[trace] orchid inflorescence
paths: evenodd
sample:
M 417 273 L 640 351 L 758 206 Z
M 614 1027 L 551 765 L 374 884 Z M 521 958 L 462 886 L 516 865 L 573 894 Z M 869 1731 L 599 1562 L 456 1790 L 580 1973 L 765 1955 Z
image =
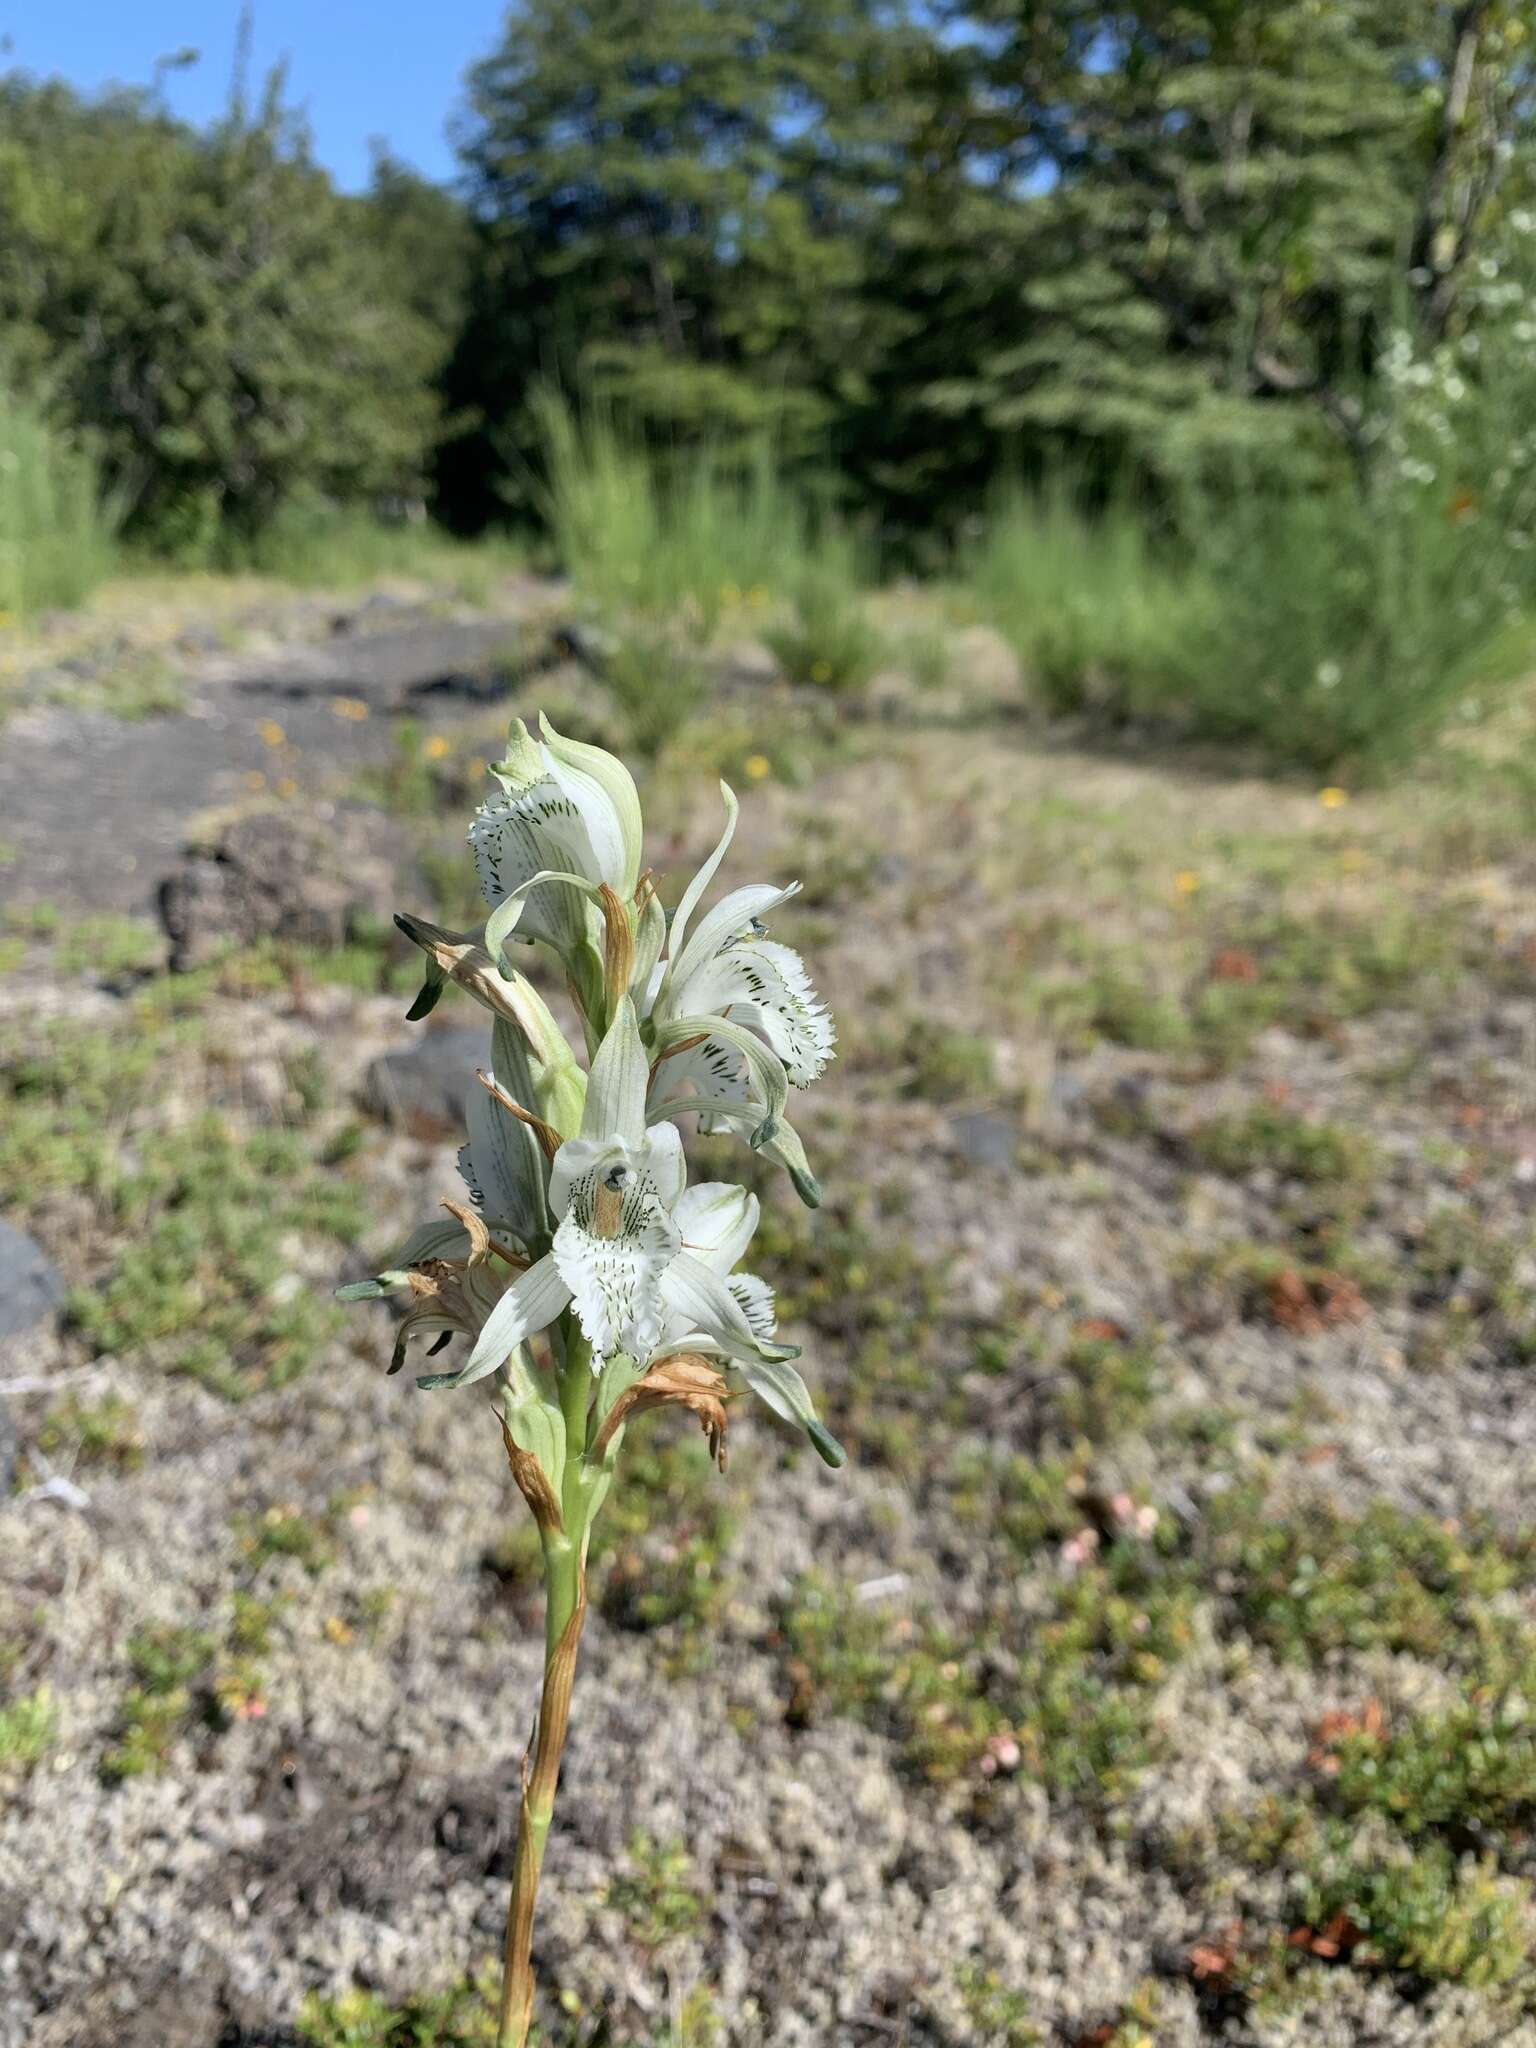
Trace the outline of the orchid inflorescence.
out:
M 493 1013 L 492 1059 L 470 1101 L 460 1169 L 469 1196 L 414 1232 L 386 1271 L 339 1291 L 348 1300 L 405 1294 L 392 1372 L 417 1334 L 432 1332 L 435 1352 L 462 1333 L 470 1349 L 457 1369 L 418 1376 L 422 1389 L 488 1384 L 514 1476 L 540 1528 L 547 1594 L 545 1689 L 525 1775 L 498 2041 L 521 2048 L 532 2017 L 531 1923 L 584 1613 L 587 1534 L 611 1483 L 627 1423 L 651 1407 L 679 1404 L 699 1418 L 722 1465 L 732 1374 L 806 1436 L 829 1465 L 844 1461 L 777 1332 L 772 1289 L 739 1268 L 760 1219 L 757 1195 L 729 1182 L 688 1183 L 679 1116 L 694 1115 L 701 1131 L 734 1133 L 786 1171 L 803 1200 L 814 1206 L 820 1193 L 786 1109 L 790 1090 L 813 1082 L 833 1055 L 833 1027 L 797 953 L 768 937 L 764 919 L 799 886 L 748 885 L 702 907 L 734 835 L 739 806 L 724 783 L 725 829 L 668 920 L 649 869 L 642 872 L 640 799 L 627 768 L 605 750 L 562 737 L 541 719 L 539 739 L 516 722 L 505 759 L 490 769 L 499 789 L 477 810 L 468 836 L 489 914 L 479 930 L 456 934 L 409 915 L 396 923 L 428 956 L 427 980 L 409 1015 L 424 1018 L 451 982 Z M 584 1034 L 585 1070 L 536 987 L 510 962 L 511 947 L 543 946 L 561 968 Z

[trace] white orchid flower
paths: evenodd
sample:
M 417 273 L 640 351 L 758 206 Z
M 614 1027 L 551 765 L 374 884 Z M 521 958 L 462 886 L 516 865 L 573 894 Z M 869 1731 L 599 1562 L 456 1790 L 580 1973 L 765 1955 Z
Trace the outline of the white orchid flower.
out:
M 602 749 L 566 739 L 540 718 L 541 739 L 535 741 L 520 719 L 513 724 L 506 758 L 491 768 L 503 791 L 479 807 L 468 834 L 483 894 L 491 909 L 484 942 L 493 960 L 500 962 L 502 945 L 512 936 L 546 942 L 573 968 L 589 945 L 601 951 L 600 921 L 593 902 L 606 886 L 625 905 L 633 899 L 639 872 L 642 815 L 634 782 L 624 765 Z
M 689 926 L 734 837 L 740 807 L 733 792 L 721 782 L 727 815 L 722 837 L 685 892 L 672 923 L 666 960 L 656 979 L 648 1013 L 657 1026 L 674 1027 L 680 1019 L 724 1018 L 757 1034 L 778 1057 L 792 1086 L 805 1087 L 819 1077 L 834 1054 L 835 1033 L 830 1013 L 815 990 L 799 954 L 767 938 L 764 917 L 799 892 L 800 885 L 753 884 L 733 891 L 704 916 L 690 939 Z
M 685 892 L 672 924 L 665 961 L 652 970 L 646 996 L 649 1035 L 657 1056 L 649 1104 L 652 1118 L 696 1112 L 705 1132 L 741 1127 L 754 1147 L 786 1167 L 803 1199 L 814 1206 L 821 1197 L 798 1137 L 784 1115 L 789 1086 L 809 1086 L 834 1055 L 833 1023 L 797 952 L 766 937 L 765 915 L 797 893 L 798 886 L 750 885 L 732 892 L 702 917 L 690 937 L 689 926 L 731 843 L 740 809 L 733 792 L 722 782 L 727 818 L 722 837 Z
M 714 1349 L 735 1360 L 781 1360 L 796 1353 L 759 1335 L 721 1273 L 687 1247 L 676 1214 L 684 1195 L 686 1168 L 677 1126 L 663 1122 L 647 1130 L 645 1111 L 648 1067 L 632 1003 L 624 997 L 593 1062 L 580 1134 L 557 1149 L 549 1175 L 548 1204 L 557 1223 L 549 1250 L 512 1284 L 487 1320 L 464 1368 L 454 1375 L 428 1376 L 421 1385 L 469 1384 L 494 1371 L 532 1335 L 573 1307 L 596 1372 L 614 1355 L 649 1359 L 672 1328 L 706 1332 Z
M 830 1465 L 841 1466 L 846 1454 L 817 1417 L 807 1388 L 782 1351 L 776 1356 L 766 1356 L 764 1348 L 775 1335 L 777 1324 L 774 1291 L 758 1276 L 734 1271 L 757 1229 L 761 1207 L 756 1196 L 731 1183 L 702 1183 L 684 1191 L 674 1214 L 687 1254 L 724 1282 L 740 1318 L 724 1337 L 719 1327 L 691 1326 L 687 1312 L 674 1309 L 647 1370 L 679 1354 L 724 1356 L 773 1412 L 804 1429 L 820 1455 Z

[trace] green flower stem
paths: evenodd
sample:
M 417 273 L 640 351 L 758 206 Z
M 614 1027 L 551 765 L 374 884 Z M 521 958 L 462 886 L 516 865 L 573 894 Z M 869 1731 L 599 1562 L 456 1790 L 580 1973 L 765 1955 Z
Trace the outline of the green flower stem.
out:
M 560 1399 L 566 1424 L 567 1454 L 562 1486 L 562 1526 L 542 1532 L 546 1599 L 546 1651 L 543 1687 L 534 1741 L 523 1768 L 523 1785 L 512 1889 L 507 1921 L 504 1971 L 497 2048 L 524 2048 L 532 2019 L 534 1996 L 531 1947 L 535 1906 L 566 1736 L 578 1650 L 586 1613 L 585 1565 L 589 1531 L 588 1492 L 581 1484 L 591 1386 L 590 1349 L 567 1312 Z

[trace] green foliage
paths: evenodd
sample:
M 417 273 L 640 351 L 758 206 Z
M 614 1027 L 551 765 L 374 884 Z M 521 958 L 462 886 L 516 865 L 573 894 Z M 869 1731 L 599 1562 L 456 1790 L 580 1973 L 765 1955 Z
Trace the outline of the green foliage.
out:
M 58 1719 L 55 1703 L 45 1687 L 0 1705 L 0 1773 L 23 1771 L 34 1766 L 47 1754 L 56 1736 Z
M 792 568 L 787 579 L 788 612 L 766 628 L 763 638 L 790 681 L 840 695 L 857 691 L 873 674 L 885 651 L 884 641 L 864 607 L 862 588 L 871 580 L 860 550 L 845 536 L 832 529 L 820 533 L 809 557 Z
M 1367 1861 L 1349 1830 L 1326 1827 L 1303 1874 L 1299 1912 L 1307 1925 L 1323 1929 L 1342 1915 L 1358 1934 L 1350 1952 L 1357 1965 L 1372 1963 L 1407 1972 L 1428 1983 L 1451 1982 L 1475 1988 L 1501 1985 L 1528 1974 L 1536 1925 L 1526 1883 L 1499 1873 L 1491 1861 L 1462 1861 L 1444 1844 L 1434 1843 L 1409 1853 L 1392 1844 Z
M 1536 1751 L 1525 1703 L 1536 1674 L 1536 1646 L 1526 1634 L 1511 1642 L 1496 1641 L 1481 1649 L 1463 1685 L 1463 1697 L 1447 1707 L 1406 1716 L 1389 1726 L 1346 1730 L 1333 1746 L 1329 1802 L 1351 1814 L 1376 1813 L 1390 1820 L 1406 1838 L 1416 1841 L 1438 1835 L 1459 1843 L 1472 1837 L 1518 1857 L 1536 1811 Z
M 1121 497 L 1093 514 L 1078 488 L 1065 476 L 1055 476 L 1035 495 L 1011 489 L 1001 494 L 963 566 L 975 602 L 1011 642 L 1030 681 L 1048 708 L 1063 712 L 1090 706 L 1124 713 L 1145 708 L 1171 692 L 1204 627 L 1203 611 L 1210 598 L 1154 549 L 1145 513 Z
M 0 225 L 10 257 L 0 289 L 0 323 L 17 376 L 37 384 L 45 371 L 52 404 L 94 436 L 112 497 L 123 506 L 130 531 L 171 552 L 202 559 L 257 531 L 289 496 L 307 487 L 341 498 L 418 491 L 437 411 L 428 385 L 444 342 L 410 305 L 377 237 L 355 231 L 364 202 L 343 199 L 311 160 L 305 135 L 282 105 L 277 77 L 254 109 L 237 93 L 226 116 L 203 134 L 177 124 L 151 95 L 118 94 L 93 103 L 16 74 L 0 82 L 6 144 L 0 155 Z
M 134 1406 L 117 1393 L 109 1393 L 93 1402 L 71 1393 L 49 1409 L 38 1429 L 37 1445 L 52 1461 L 66 1455 L 81 1466 L 133 1471 L 144 1461 L 144 1438 Z
M 304 1369 L 339 1323 L 339 1311 L 294 1265 L 294 1238 L 342 1246 L 355 1241 L 363 1225 L 355 1183 L 338 1166 L 337 1141 L 303 1126 L 240 1128 L 211 1108 L 163 1128 L 168 1074 L 179 1071 L 179 1100 L 186 1101 L 188 1062 L 206 1050 L 204 1025 L 144 1000 L 120 1027 L 53 1025 L 45 1050 L 25 1035 L 0 1044 L 0 1172 L 27 1205 L 61 1193 L 89 1195 L 99 1208 L 104 1236 L 117 1240 L 113 1258 L 94 1284 L 73 1291 L 68 1309 L 76 1326 L 103 1351 L 145 1346 L 168 1371 L 189 1373 L 229 1399 L 291 1378 Z M 122 1142 L 130 1125 L 142 1135 L 133 1146 Z
M 696 1431 L 679 1437 L 675 1430 L 641 1422 L 629 1433 L 621 1472 L 592 1536 L 590 1571 L 596 1604 L 611 1623 L 640 1632 L 669 1631 L 662 1639 L 677 1670 L 687 1670 L 707 1654 L 711 1632 L 729 1588 L 725 1559 L 734 1532 L 737 1498 L 722 1485 L 719 1473 Z
M 613 1878 L 607 1889 L 607 1901 L 623 1915 L 635 1939 L 646 1949 L 657 1950 L 676 1938 L 693 1932 L 703 1921 L 705 1901 L 692 1881 L 690 1859 L 682 1845 L 661 1843 L 640 1831 L 630 1838 L 626 1852 L 626 1867 Z
M 355 1988 L 335 1998 L 309 1997 L 298 2019 L 298 2037 L 315 2048 L 489 2048 L 495 2037 L 494 2003 L 496 1992 L 494 1976 L 488 1970 L 475 1980 L 467 1980 L 436 1993 L 423 1993 L 396 2004 L 371 1991 Z
M 35 402 L 0 391 L 0 612 L 15 616 L 79 603 L 114 566 L 113 522 L 103 505 L 97 465 L 90 453 L 64 427 L 51 423 Z
M 282 1244 L 291 1233 L 327 1238 L 338 1245 L 354 1242 L 364 1226 L 356 1191 L 334 1175 L 320 1173 L 300 1132 L 253 1130 L 238 1136 L 216 1115 L 165 1136 L 139 1167 L 114 1178 L 106 1193 L 115 1224 L 128 1240 L 105 1284 L 72 1295 L 71 1313 L 82 1332 L 105 1351 L 148 1345 L 171 1371 L 188 1373 L 228 1399 L 288 1381 L 302 1373 L 339 1321 L 334 1305 L 296 1275 L 285 1286 Z
M 1039 2048 L 1042 2036 L 1030 2017 L 1030 2002 L 1023 1993 L 1007 1988 L 994 1972 L 978 1962 L 962 1965 L 955 1971 L 955 1981 L 979 2048 Z
M 1344 1187 L 1367 1176 L 1373 1161 L 1369 1144 L 1361 1135 L 1338 1126 L 1314 1121 L 1266 1100 L 1237 1115 L 1214 1119 L 1198 1127 L 1189 1140 L 1191 1152 L 1198 1163 L 1215 1171 L 1239 1178 L 1265 1168 L 1285 1179 L 1311 1187 Z
M 1485 1534 L 1471 1534 L 1378 1501 L 1357 1519 L 1318 1505 L 1292 1519 L 1248 1518 L 1233 1509 L 1217 1539 L 1216 1560 L 1233 1578 L 1238 1615 L 1248 1633 L 1290 1661 L 1318 1661 L 1337 1650 L 1402 1649 L 1432 1660 L 1465 1659 L 1475 1650 L 1483 1631 L 1482 1605 L 1524 1578 L 1528 1569 L 1521 1553 Z

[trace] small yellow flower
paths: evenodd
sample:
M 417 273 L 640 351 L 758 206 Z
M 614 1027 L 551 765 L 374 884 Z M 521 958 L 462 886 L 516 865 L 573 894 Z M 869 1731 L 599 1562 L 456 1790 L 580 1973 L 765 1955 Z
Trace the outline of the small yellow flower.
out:
M 254 792 L 260 791 L 266 787 L 267 779 L 265 773 L 259 770 L 251 770 L 246 772 L 243 778 L 245 787 Z
M 279 779 L 274 785 L 274 792 L 280 799 L 289 800 L 298 794 L 299 786 L 297 782 L 293 777 L 286 776 Z
M 324 1633 L 331 1642 L 339 1646 L 345 1646 L 354 1639 L 355 1631 L 343 1618 L 337 1615 L 331 1615 L 324 1622 Z
M 743 764 L 744 770 L 749 779 L 759 781 L 768 777 L 772 772 L 772 763 L 768 757 L 760 753 L 747 756 Z
M 1197 893 L 1201 886 L 1201 876 L 1195 871 L 1186 869 L 1178 872 L 1174 878 L 1175 893 L 1182 897 L 1189 897 Z
M 770 592 L 766 586 L 760 584 L 750 587 L 745 595 L 746 604 L 753 608 L 763 608 L 770 602 Z
M 741 592 L 738 586 L 733 582 L 728 581 L 720 586 L 720 599 L 726 606 L 733 606 L 741 600 Z
M 441 734 L 434 734 L 426 739 L 423 750 L 426 758 L 434 761 L 444 759 L 451 750 L 449 739 Z
M 285 745 L 286 736 L 283 727 L 273 719 L 266 719 L 258 728 L 259 736 L 267 746 L 275 749 Z
M 1317 798 L 1320 805 L 1326 809 L 1337 809 L 1345 805 L 1349 800 L 1349 792 L 1341 787 L 1330 785 L 1319 790 Z
M 809 672 L 811 680 L 818 684 L 825 684 L 831 680 L 832 672 L 830 664 L 823 659 L 819 659 L 812 664 Z
M 1041 1306 L 1049 1310 L 1056 1310 L 1064 1305 L 1066 1298 L 1064 1291 L 1051 1283 L 1041 1288 L 1039 1298 Z
M 332 699 L 331 704 L 333 715 L 340 719 L 352 722 L 362 722 L 370 717 L 370 707 L 365 700 L 354 697 L 339 696 Z

